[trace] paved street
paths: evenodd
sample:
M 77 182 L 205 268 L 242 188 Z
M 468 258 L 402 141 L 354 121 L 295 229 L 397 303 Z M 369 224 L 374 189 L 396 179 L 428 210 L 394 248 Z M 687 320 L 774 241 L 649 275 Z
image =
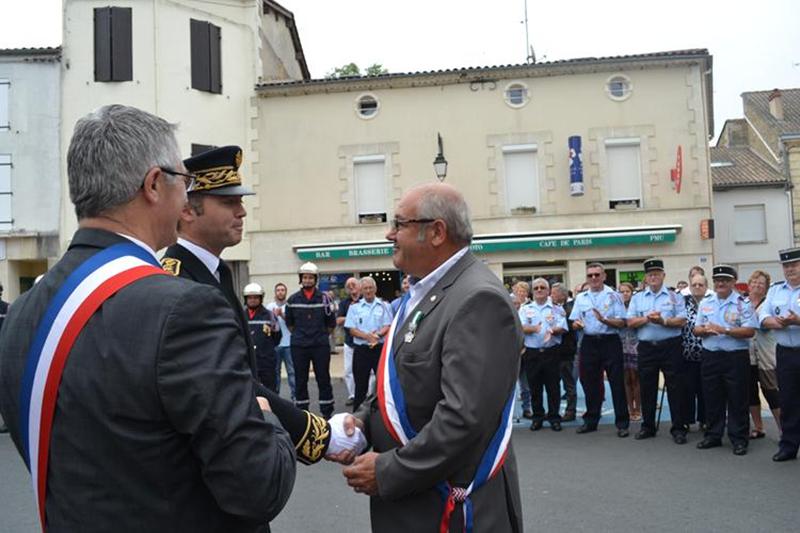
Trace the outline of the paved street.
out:
M 575 435 L 576 423 L 565 424 L 565 431 L 557 434 L 546 428 L 534 434 L 521 424 L 514 431 L 514 442 L 520 473 L 526 531 L 591 531 L 706 532 L 717 531 L 729 533 L 760 531 L 784 532 L 797 531 L 797 485 L 800 478 L 800 462 L 776 464 L 769 459 L 775 450 L 777 437 L 773 419 L 766 419 L 767 438 L 752 442 L 747 457 L 734 457 L 729 446 L 703 451 L 693 448 L 701 438 L 695 431 L 686 446 L 675 446 L 664 431 L 655 439 L 644 441 L 617 438 L 612 425 L 602 425 L 597 434 Z M 369 531 L 368 500 L 347 489 L 337 464 L 323 463 L 315 466 L 299 466 L 294 493 L 286 509 L 272 525 L 275 533 L 343 533 Z M 31 533 L 37 530 L 28 476 L 7 435 L 0 435 L 0 532 Z M 337 407 L 343 407 L 344 385 L 340 378 L 335 381 Z M 315 384 L 312 379 L 311 396 L 315 398 Z

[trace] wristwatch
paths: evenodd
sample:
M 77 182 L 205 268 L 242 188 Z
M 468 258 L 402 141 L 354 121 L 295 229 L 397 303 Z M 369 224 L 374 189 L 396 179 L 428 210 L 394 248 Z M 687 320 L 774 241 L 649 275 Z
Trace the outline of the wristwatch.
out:
M 726 334 L 729 335 L 730 335 L 731 331 L 731 328 L 728 326 L 726 326 L 725 331 Z

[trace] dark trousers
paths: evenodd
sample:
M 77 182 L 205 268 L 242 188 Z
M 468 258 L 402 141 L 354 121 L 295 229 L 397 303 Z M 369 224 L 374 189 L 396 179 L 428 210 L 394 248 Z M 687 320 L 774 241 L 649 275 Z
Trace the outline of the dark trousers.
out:
M 334 404 L 329 370 L 330 364 L 330 349 L 329 344 L 308 347 L 292 346 L 291 348 L 296 380 L 296 392 L 295 403 L 299 408 L 308 410 L 310 405 L 308 391 L 309 370 L 312 363 L 319 391 L 320 412 L 325 417 L 329 417 L 333 414 Z
M 525 355 L 525 369 L 531 391 L 533 421 L 542 421 L 545 417 L 543 401 L 543 389 L 546 390 L 547 396 L 548 409 L 546 418 L 550 423 L 562 420 L 559 414 L 560 405 L 559 364 L 557 347 L 542 350 L 531 348 L 526 348 Z
M 366 345 L 360 345 L 356 344 L 354 347 L 352 368 L 355 388 L 354 394 L 353 413 L 357 410 L 366 397 L 369 385 L 370 371 L 375 372 L 377 378 L 378 364 L 383 346 L 379 344 L 372 348 Z
M 777 358 L 777 374 L 781 415 L 781 421 L 782 433 L 779 445 L 780 449 L 796 454 L 800 445 L 800 348 L 789 348 L 778 345 L 776 354 Z
M 686 428 L 683 418 L 685 414 L 684 402 L 685 398 L 685 361 L 683 357 L 682 338 L 679 336 L 656 342 L 644 341 L 640 340 L 638 344 L 638 368 L 640 379 L 640 388 L 642 411 L 642 429 L 656 432 L 656 416 L 658 393 L 659 371 L 664 375 L 672 422 L 671 434 L 686 434 Z
M 275 370 L 273 365 L 273 367 L 271 370 L 267 370 L 259 368 L 257 372 L 259 381 L 266 387 L 274 392 L 278 393 L 277 387 L 277 383 Z
M 685 413 L 683 419 L 686 424 L 691 424 L 697 422 L 703 425 L 706 421 L 705 404 L 702 389 L 702 373 L 700 361 L 685 361 L 686 374 L 685 387 Z
M 728 351 L 713 351 L 703 350 L 702 359 L 703 392 L 706 405 L 706 420 L 708 428 L 705 434 L 706 438 L 721 440 L 725 431 L 727 410 L 727 430 L 728 436 L 734 446 L 741 444 L 747 445 L 748 441 L 749 416 L 748 395 L 749 366 L 749 354 L 748 350 Z
M 566 394 L 566 404 L 565 413 L 575 413 L 577 401 L 577 390 L 574 372 L 574 358 L 572 357 L 566 359 L 562 357 L 559 361 L 559 368 L 560 378 Z
M 606 373 L 612 393 L 612 397 L 615 414 L 615 424 L 618 429 L 627 429 L 629 425 L 629 414 L 627 408 L 627 402 L 624 384 L 623 358 L 621 342 L 617 333 L 608 335 L 584 335 L 581 346 L 580 355 L 580 380 L 585 394 L 587 410 L 583 417 L 585 424 L 590 427 L 597 427 L 600 418 L 604 394 L 603 371 Z

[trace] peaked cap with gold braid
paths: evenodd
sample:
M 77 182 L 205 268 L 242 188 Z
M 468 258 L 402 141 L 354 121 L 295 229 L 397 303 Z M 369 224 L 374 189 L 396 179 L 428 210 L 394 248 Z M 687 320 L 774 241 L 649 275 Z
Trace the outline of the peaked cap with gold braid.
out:
M 189 172 L 196 176 L 195 185 L 191 192 L 212 195 L 232 196 L 237 195 L 251 195 L 255 194 L 252 190 L 242 185 L 242 177 L 238 170 L 242 162 L 242 149 L 237 146 L 225 146 L 210 150 L 184 160 L 183 162 Z

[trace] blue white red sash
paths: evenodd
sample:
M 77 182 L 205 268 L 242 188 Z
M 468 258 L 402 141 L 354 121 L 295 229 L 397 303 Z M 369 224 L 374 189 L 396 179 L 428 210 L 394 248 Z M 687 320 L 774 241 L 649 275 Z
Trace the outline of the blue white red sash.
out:
M 445 480 L 435 486 L 442 496 L 445 506 L 439 529 L 440 533 L 448 533 L 450 517 L 457 503 L 463 503 L 464 529 L 467 533 L 471 533 L 473 528 L 473 515 L 470 495 L 498 472 L 504 463 L 509 446 L 513 423 L 511 415 L 514 401 L 513 389 L 503 409 L 501 422 L 483 455 L 476 471 L 474 479 L 467 488 L 453 487 Z M 408 296 L 406 294 L 392 323 L 385 342 L 379 363 L 377 390 L 378 403 L 385 427 L 392 437 L 403 446 L 417 434 L 408 418 L 403 391 L 398 378 L 393 349 L 395 333 L 404 314 Z
M 42 527 L 45 530 L 45 505 L 50 438 L 60 380 L 72 346 L 86 323 L 105 300 L 127 285 L 146 276 L 166 274 L 154 257 L 141 247 L 131 242 L 118 244 L 105 249 L 85 261 L 67 278 L 49 304 L 39 323 L 29 351 L 20 391 L 20 429 L 25 459 L 31 474 L 34 493 Z

